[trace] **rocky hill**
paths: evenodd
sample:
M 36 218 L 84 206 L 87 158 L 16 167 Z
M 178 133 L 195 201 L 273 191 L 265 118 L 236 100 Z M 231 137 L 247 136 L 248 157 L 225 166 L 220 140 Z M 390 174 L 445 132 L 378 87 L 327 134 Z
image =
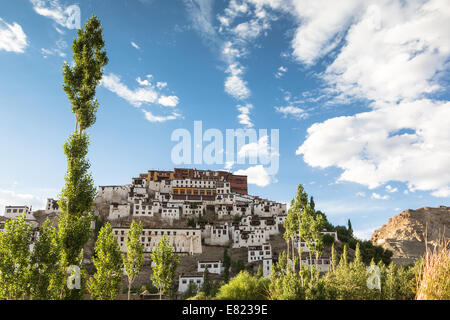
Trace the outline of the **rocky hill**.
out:
M 411 263 L 424 254 L 426 246 L 425 245 L 426 241 L 431 248 L 443 236 L 450 239 L 450 207 L 440 206 L 437 208 L 432 208 L 426 207 L 414 210 L 409 209 L 389 219 L 387 223 L 373 233 L 371 240 L 374 245 L 379 245 L 393 252 L 393 261 L 399 263 Z

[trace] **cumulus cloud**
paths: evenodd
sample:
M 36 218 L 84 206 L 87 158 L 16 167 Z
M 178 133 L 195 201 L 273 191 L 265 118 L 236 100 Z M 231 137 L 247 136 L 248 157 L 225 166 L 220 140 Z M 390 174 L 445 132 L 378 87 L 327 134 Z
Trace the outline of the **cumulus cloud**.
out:
M 346 44 L 332 64 L 327 67 L 325 79 L 336 91 L 346 96 L 366 98 L 378 102 L 392 103 L 405 99 L 409 100 L 419 98 L 425 94 L 437 91 L 440 87 L 435 76 L 446 67 L 450 51 L 450 38 L 447 31 L 450 27 L 450 2 L 443 0 L 432 0 L 427 2 L 421 1 L 399 2 L 401 1 L 377 2 L 368 6 L 357 23 L 351 26 L 346 37 Z
M 264 187 L 270 184 L 271 183 L 271 179 L 270 175 L 266 172 L 265 168 L 261 165 L 256 165 L 243 170 L 238 170 L 233 173 L 236 175 L 246 175 L 248 180 L 249 185 L 250 184 L 254 184 L 260 187 Z
M 303 119 L 307 117 L 308 115 L 308 113 L 306 111 L 299 107 L 293 106 L 286 106 L 284 107 L 275 107 L 276 112 L 280 113 L 282 114 L 284 118 L 291 117 L 297 119 Z
M 81 11 L 79 5 L 72 5 L 65 7 L 62 6 L 58 0 L 30 0 L 33 6 L 34 11 L 38 14 L 51 19 L 61 26 L 65 27 L 69 29 L 79 29 L 81 26 Z
M 164 106 L 169 107 L 175 107 L 179 102 L 179 98 L 176 96 L 162 96 L 158 99 L 158 103 Z
M 316 123 L 309 128 L 307 139 L 297 150 L 297 154 L 302 154 L 305 162 L 312 166 L 324 168 L 331 166 L 339 167 L 344 170 L 338 180 L 355 182 L 375 188 L 389 181 L 401 181 L 407 183 L 410 190 L 429 190 L 434 191 L 436 195 L 445 195 L 450 183 L 450 119 L 450 102 L 436 102 L 429 100 L 418 101 L 401 103 L 391 108 L 383 108 L 350 116 L 333 118 L 321 123 Z M 414 133 L 393 134 L 404 128 L 414 129 Z
M 350 116 L 333 118 L 312 125 L 304 142 L 297 150 L 308 164 L 322 168 L 336 166 L 344 170 L 338 180 L 356 182 L 367 186 L 372 189 L 390 181 L 399 181 L 407 184 L 409 191 L 419 190 L 430 191 L 432 195 L 439 197 L 450 197 L 450 102 L 434 100 L 431 94 L 443 90 L 442 73 L 447 71 L 450 52 L 450 40 L 447 31 L 450 27 L 450 2 L 442 0 L 413 1 L 345 1 L 342 8 L 345 12 L 337 13 L 340 27 L 335 30 L 330 29 L 324 33 L 326 41 L 313 49 L 310 54 L 293 50 L 298 60 L 306 64 L 312 63 L 329 51 L 321 49 L 343 37 L 343 45 L 334 56 L 333 60 L 321 75 L 329 86 L 328 90 L 335 93 L 345 100 L 354 98 L 368 101 L 372 110 Z M 299 28 L 315 25 L 327 17 L 326 9 L 323 13 L 313 11 Z M 312 41 L 306 33 L 297 32 L 297 37 L 307 37 L 301 41 Z M 347 10 L 353 12 L 350 19 Z M 393 192 L 396 187 L 386 191 Z M 309 14 L 307 9 L 304 14 Z
M 291 43 L 294 57 L 299 61 L 307 65 L 311 65 L 318 59 L 336 47 L 341 39 L 339 35 L 347 28 L 355 15 L 360 9 L 365 1 L 359 0 L 343 0 L 339 1 L 317 0 L 311 1 L 305 0 L 292 1 L 294 8 L 293 14 L 299 19 L 299 26 L 296 30 L 295 35 Z
M 0 18 L 0 51 L 4 50 L 8 52 L 24 53 L 25 50 L 28 45 L 27 37 L 23 30 L 21 26 L 14 21 L 13 24 L 9 24 Z
M 279 155 L 277 151 L 273 147 L 269 146 L 268 135 L 264 135 L 256 142 L 249 143 L 242 146 L 238 152 L 238 156 L 243 158 L 248 157 L 270 157 Z
M 238 100 L 243 100 L 247 99 L 250 95 L 250 91 L 247 86 L 247 82 L 243 80 L 241 76 L 243 72 L 242 66 L 241 68 L 237 63 L 230 65 L 228 69 L 227 68 L 227 73 L 230 74 L 226 79 L 224 84 L 226 92 Z
M 253 105 L 251 104 L 247 104 L 243 106 L 242 105 L 238 105 L 237 108 L 238 109 L 240 113 L 238 116 L 239 123 L 244 125 L 248 127 L 253 127 L 253 122 L 252 124 L 249 114 L 250 116 L 250 111 L 253 107 Z
M 372 193 L 371 197 L 372 199 L 383 200 L 387 200 L 390 198 L 388 197 L 390 196 L 386 195 L 383 196 L 377 193 Z
M 387 185 L 385 188 L 387 192 L 392 193 L 394 193 L 398 191 L 398 188 L 390 186 L 391 185 Z

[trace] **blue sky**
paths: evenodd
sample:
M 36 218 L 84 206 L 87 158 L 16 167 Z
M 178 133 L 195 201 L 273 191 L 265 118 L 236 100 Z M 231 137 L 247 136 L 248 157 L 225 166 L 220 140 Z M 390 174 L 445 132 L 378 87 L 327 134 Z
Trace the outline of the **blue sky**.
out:
M 62 145 L 74 128 L 74 118 L 62 87 L 61 67 L 64 61 L 71 61 L 71 43 L 76 34 L 77 12 L 82 24 L 94 13 L 102 22 L 109 61 L 97 97 L 100 103 L 96 123 L 90 130 L 91 142 L 89 156 L 96 185 L 127 184 L 132 177 L 151 169 L 170 169 L 176 166 L 171 159 L 171 150 L 177 144 L 170 139 L 174 129 L 183 128 L 193 133 L 194 121 L 202 120 L 203 130 L 210 128 L 221 130 L 244 128 L 279 130 L 279 171 L 273 175 L 261 164 L 227 164 L 230 171 L 249 174 L 249 193 L 288 203 L 300 182 L 334 224 L 345 224 L 349 217 L 359 237 L 369 237 L 373 230 L 404 209 L 450 204 L 450 107 L 448 90 L 450 45 L 450 5 L 447 0 L 377 1 L 348 0 L 344 1 L 268 0 L 219 1 L 201 0 L 170 1 L 152 0 L 107 1 L 107 0 L 0 1 L 0 205 L 30 204 L 39 209 L 47 197 L 56 197 L 62 186 L 66 166 Z M 225 164 L 203 164 L 180 166 L 215 169 L 224 169 Z M 259 153 L 272 150 L 261 140 L 251 146 Z

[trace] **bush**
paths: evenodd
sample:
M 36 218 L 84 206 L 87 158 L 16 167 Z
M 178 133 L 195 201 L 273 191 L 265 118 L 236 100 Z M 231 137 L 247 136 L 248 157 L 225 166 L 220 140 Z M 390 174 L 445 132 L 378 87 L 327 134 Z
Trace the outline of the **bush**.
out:
M 432 251 L 427 248 L 425 256 L 424 266 L 420 272 L 416 299 L 421 300 L 449 300 L 450 298 L 450 240 L 443 240 Z
M 224 285 L 220 288 L 218 293 L 215 299 L 222 300 L 263 300 L 267 298 L 268 279 L 261 277 L 251 276 L 247 271 L 241 271 L 237 276 L 231 279 L 229 283 Z

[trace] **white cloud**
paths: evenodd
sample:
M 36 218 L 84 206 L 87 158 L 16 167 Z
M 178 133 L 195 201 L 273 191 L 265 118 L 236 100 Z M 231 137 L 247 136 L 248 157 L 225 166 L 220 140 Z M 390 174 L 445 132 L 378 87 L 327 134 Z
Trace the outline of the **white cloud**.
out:
M 243 69 L 236 63 L 230 65 L 226 72 L 231 75 L 226 78 L 225 83 L 225 91 L 236 99 L 239 100 L 243 100 L 247 99 L 250 95 L 250 91 L 247 86 L 247 82 L 244 81 L 241 77 Z
M 306 111 L 301 108 L 293 106 L 288 106 L 284 107 L 275 107 L 275 110 L 279 113 L 283 114 L 284 119 L 285 118 L 289 116 L 290 116 L 296 119 L 303 119 L 307 117 L 308 115 Z
M 248 168 L 244 170 L 238 170 L 233 173 L 236 175 L 246 175 L 248 178 L 248 183 L 250 184 L 254 184 L 260 187 L 264 187 L 270 184 L 271 182 L 271 178 L 266 171 L 262 165 L 257 165 Z
M 218 41 L 215 30 L 212 23 L 213 15 L 213 0 L 184 0 L 189 19 L 190 19 L 194 28 L 203 38 L 209 42 L 215 43 Z
M 318 59 L 336 47 L 340 39 L 339 35 L 347 28 L 354 17 L 364 4 L 365 0 L 342 0 L 338 1 L 318 0 L 311 1 L 307 0 L 292 1 L 295 9 L 292 13 L 299 19 L 299 26 L 292 41 L 293 54 L 296 59 L 304 64 L 311 65 Z
M 279 155 L 277 151 L 272 147 L 269 146 L 268 140 L 269 136 L 268 135 L 264 135 L 256 142 L 246 144 L 241 147 L 241 148 L 238 152 L 238 156 L 243 158 L 248 157 L 258 157 L 260 158 L 265 157 L 278 156 Z
M 174 112 L 169 115 L 163 116 L 157 116 L 153 114 L 149 111 L 142 109 L 143 113 L 145 114 L 145 118 L 149 121 L 152 122 L 156 122 L 160 123 L 172 120 L 174 120 L 181 117 L 181 115 L 177 113 Z
M 167 82 L 157 82 L 156 85 L 158 89 L 161 89 L 166 87 L 167 86 Z
M 224 168 L 225 170 L 229 170 L 233 167 L 234 163 L 233 161 L 227 161 L 225 164 Z
M 56 47 L 49 49 L 42 48 L 41 50 L 41 54 L 42 54 L 44 58 L 46 58 L 51 55 L 56 55 L 63 58 L 67 56 L 66 55 L 63 50 L 65 50 L 67 47 L 67 43 L 63 40 L 61 39 L 56 42 Z
M 28 46 L 27 37 L 23 30 L 21 26 L 15 22 L 11 25 L 6 22 L 0 18 L 0 51 L 4 50 L 8 52 L 24 53 L 26 47 Z
M 388 197 L 390 196 L 386 195 L 383 196 L 377 193 L 372 193 L 371 197 L 372 199 L 383 200 L 387 200 L 390 198 Z
M 282 66 L 280 66 L 275 74 L 276 79 L 277 78 L 280 78 L 286 73 L 288 69 L 286 67 Z
M 450 28 L 450 2 L 443 0 L 432 0 L 427 2 L 415 0 L 405 2 L 395 1 L 376 1 L 365 9 L 357 22 L 351 26 L 345 39 L 346 43 L 332 64 L 326 68 L 325 79 L 336 91 L 344 96 L 367 98 L 378 102 L 378 108 L 382 102 L 387 103 L 397 102 L 403 99 L 414 99 L 421 98 L 424 94 L 434 92 L 441 88 L 436 78 L 436 74 L 448 67 L 447 63 L 450 52 L 450 38 L 447 33 Z
M 348 181 L 360 183 L 373 189 L 389 181 L 401 181 L 407 183 L 410 190 L 426 190 L 433 191 L 435 196 L 445 196 L 450 184 L 450 116 L 450 102 L 435 102 L 428 100 L 421 100 L 412 102 L 399 104 L 392 107 L 379 109 L 350 116 L 333 118 L 313 125 L 308 129 L 308 135 L 305 141 L 297 150 L 297 154 L 302 154 L 305 162 L 312 166 L 324 168 L 331 166 L 336 166 L 344 170 L 338 181 Z M 400 133 L 403 128 L 411 128 L 413 133 Z
M 261 32 L 269 27 L 267 23 L 262 23 L 257 19 L 252 19 L 252 20 L 240 23 L 231 30 L 231 32 L 241 40 L 247 41 L 256 39 L 261 33 Z
M 139 84 L 139 85 L 144 86 L 150 86 L 152 85 L 150 81 L 147 79 L 142 80 L 139 76 L 136 80 Z
M 30 0 L 33 6 L 34 11 L 40 15 L 51 19 L 61 26 L 65 27 L 69 29 L 79 29 L 81 26 L 81 11 L 79 5 L 72 5 L 64 7 L 60 4 L 58 0 Z
M 370 240 L 372 235 L 376 229 L 380 228 L 378 227 L 373 227 L 375 228 L 371 228 L 359 230 L 354 230 L 354 234 L 358 239 L 365 240 Z
M 23 193 L 17 193 L 16 191 L 0 189 L 0 214 L 3 215 L 4 211 L 4 206 L 17 205 L 24 205 L 33 206 L 33 210 L 43 209 L 45 206 L 46 199 L 39 197 L 35 195 Z
M 107 89 L 115 93 L 122 98 L 126 100 L 131 104 L 136 107 L 140 106 L 144 103 L 153 103 L 157 102 L 158 97 L 158 93 L 151 87 L 146 87 L 138 88 L 134 90 L 130 90 L 127 86 L 122 83 L 120 77 L 112 73 L 108 75 L 104 75 L 102 81 L 102 85 Z
M 140 49 L 139 45 L 138 45 L 134 42 L 132 41 L 130 42 L 131 44 L 134 48 L 139 50 Z
M 162 96 L 158 99 L 158 103 L 164 106 L 169 107 L 175 107 L 179 102 L 179 98 L 176 96 Z
M 253 122 L 252 124 L 249 114 L 250 116 L 250 111 L 253 107 L 253 105 L 251 104 L 247 104 L 243 106 L 242 105 L 238 105 L 237 108 L 239 110 L 240 114 L 238 115 L 239 123 L 244 125 L 248 127 L 253 127 Z
M 390 186 L 391 185 L 388 185 L 385 187 L 387 192 L 392 193 L 394 193 L 398 191 L 398 188 Z
M 365 192 L 358 192 L 357 191 L 356 196 L 365 197 L 366 196 Z
M 141 87 L 132 90 L 122 83 L 120 77 L 112 73 L 104 75 L 101 84 L 107 89 L 115 93 L 120 97 L 124 99 L 134 106 L 139 107 L 143 104 L 159 104 L 166 107 L 175 107 L 179 102 L 179 98 L 176 96 L 160 96 L 159 92 L 154 88 L 148 79 L 152 79 L 152 75 L 147 75 L 147 79 L 142 80 L 139 76 L 136 80 Z

